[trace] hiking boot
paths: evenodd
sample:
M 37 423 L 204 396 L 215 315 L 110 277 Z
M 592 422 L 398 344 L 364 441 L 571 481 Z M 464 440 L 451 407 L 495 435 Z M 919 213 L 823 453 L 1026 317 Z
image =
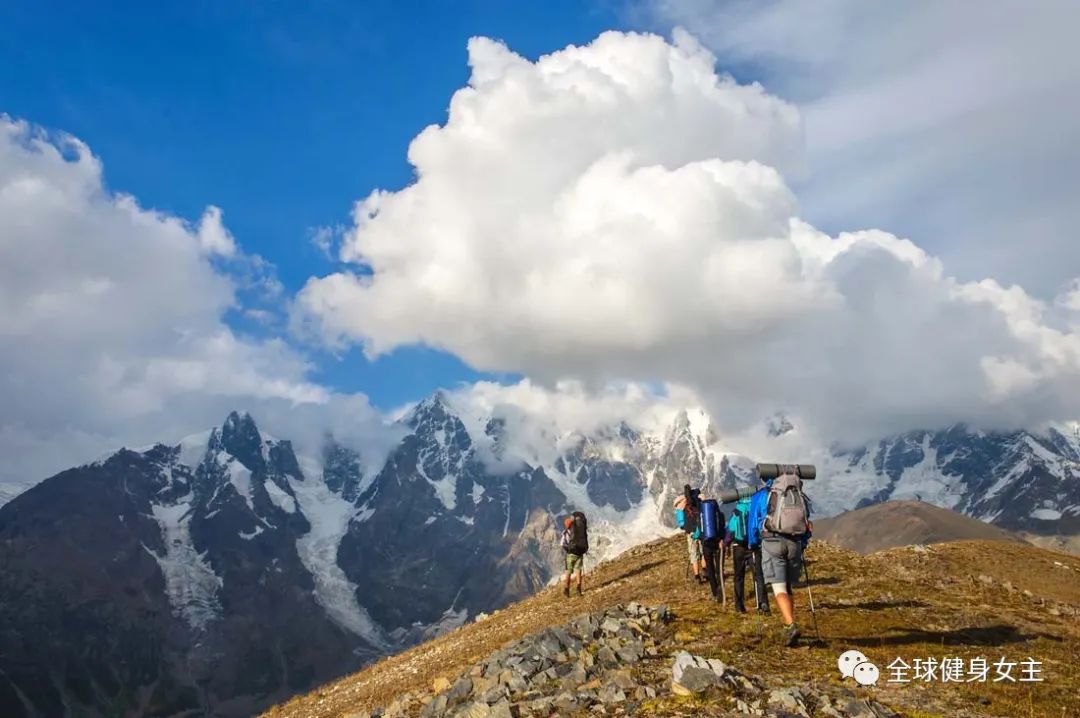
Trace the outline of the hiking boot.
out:
M 744 605 L 741 603 L 736 603 L 734 607 L 735 612 L 740 613 L 746 613 L 746 609 Z
M 581 586 L 578 586 L 577 589 L 577 594 L 578 596 L 582 596 L 583 595 L 583 591 Z
M 769 615 L 770 611 L 769 607 L 767 603 L 760 603 L 757 608 L 757 612 L 762 615 Z
M 790 648 L 796 645 L 801 634 L 796 624 L 794 623 L 789 626 L 785 626 L 783 630 L 785 645 Z
M 564 596 L 568 598 L 570 595 L 570 591 L 569 586 L 564 586 L 563 591 Z

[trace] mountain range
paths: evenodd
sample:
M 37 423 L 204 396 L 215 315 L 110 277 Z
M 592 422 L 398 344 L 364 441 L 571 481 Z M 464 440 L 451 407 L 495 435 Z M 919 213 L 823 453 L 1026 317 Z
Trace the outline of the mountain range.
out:
M 441 391 L 415 406 L 395 426 L 401 438 L 377 468 L 361 451 L 328 438 L 316 456 L 298 455 L 290 441 L 263 434 L 249 414 L 231 413 L 220 426 L 174 443 L 118 452 L 42 481 L 0 508 L 0 714 L 15 716 L 80 714 L 245 715 L 540 590 L 559 569 L 558 517 L 578 508 L 590 515 L 591 563 L 673 531 L 670 503 L 687 482 L 709 494 L 721 487 L 754 484 L 753 459 L 724 447 L 703 410 L 683 410 L 655 432 L 639 429 L 633 418 L 588 430 L 563 426 L 510 407 L 479 413 Z M 1044 534 L 1080 534 L 1080 443 L 1061 428 L 994 434 L 955 427 L 900 435 L 854 450 L 824 449 L 809 458 L 819 465 L 819 479 L 807 487 L 819 516 L 897 498 L 919 498 L 1009 529 Z M 796 430 L 788 421 L 776 422 L 777 435 Z

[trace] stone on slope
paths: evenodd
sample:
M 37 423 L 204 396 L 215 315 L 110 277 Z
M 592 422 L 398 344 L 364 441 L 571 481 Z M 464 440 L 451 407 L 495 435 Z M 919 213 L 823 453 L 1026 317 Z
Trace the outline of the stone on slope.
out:
M 672 669 L 673 680 L 672 687 L 673 692 L 682 695 L 692 695 L 723 684 L 723 677 L 728 668 L 722 661 L 695 656 L 685 651 L 680 651 L 675 657 Z
M 778 706 L 787 713 L 808 718 L 810 714 L 806 704 L 805 696 L 802 690 L 796 687 L 774 689 L 768 695 L 766 701 L 769 705 L 773 705 Z

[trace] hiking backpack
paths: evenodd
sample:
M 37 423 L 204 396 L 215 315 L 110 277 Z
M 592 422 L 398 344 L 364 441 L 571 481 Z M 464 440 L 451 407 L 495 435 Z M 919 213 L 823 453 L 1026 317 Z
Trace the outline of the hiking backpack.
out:
M 763 525 L 766 530 L 774 533 L 797 536 L 805 535 L 809 531 L 808 517 L 809 519 L 808 500 L 802 491 L 800 478 L 793 474 L 784 474 L 773 480 L 768 494 L 766 514 Z
M 568 552 L 581 556 L 587 553 L 589 549 L 587 526 L 587 520 L 584 514 L 580 511 L 576 511 L 571 515 L 570 524 L 567 529 L 568 539 L 564 547 Z
M 721 527 L 723 519 L 723 515 L 716 500 L 712 499 L 706 499 L 701 502 L 701 539 L 712 541 L 721 538 Z
M 680 496 L 675 503 L 675 521 L 677 527 L 687 533 L 696 533 L 699 529 L 699 521 L 700 511 L 695 505 L 684 496 Z
M 749 499 L 741 499 L 735 505 L 729 525 L 729 529 L 732 535 L 732 540 L 740 544 L 748 542 L 749 530 Z

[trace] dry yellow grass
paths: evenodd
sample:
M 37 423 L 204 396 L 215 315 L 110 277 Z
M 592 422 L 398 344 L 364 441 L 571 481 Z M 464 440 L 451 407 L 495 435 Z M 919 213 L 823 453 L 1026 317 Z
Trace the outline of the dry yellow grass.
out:
M 401 692 L 430 687 L 435 678 L 452 676 L 506 643 L 583 613 L 630 601 L 669 605 L 677 615 L 673 628 L 686 650 L 722 659 L 746 673 L 775 677 L 793 685 L 838 683 L 837 655 L 848 648 L 859 649 L 883 670 L 879 688 L 857 689 L 907 715 L 982 715 L 1020 717 L 1080 718 L 1080 627 L 1074 611 L 1080 604 L 1080 558 L 1020 544 L 969 542 L 935 545 L 926 553 L 907 548 L 864 556 L 817 542 L 808 553 L 822 643 L 792 651 L 779 645 L 777 616 L 738 615 L 707 600 L 707 590 L 684 578 L 685 543 L 677 537 L 641 546 L 589 572 L 585 596 L 567 599 L 552 587 L 479 623 L 474 623 L 271 709 L 266 715 L 282 718 L 330 718 L 385 705 Z M 951 657 L 1042 661 L 1042 683 L 887 683 L 886 667 L 896 656 L 906 660 Z M 643 713 L 661 715 L 705 713 L 670 697 L 643 707 Z M 804 588 L 796 591 L 803 634 L 814 634 Z M 656 680 L 663 680 L 667 659 L 652 666 Z

